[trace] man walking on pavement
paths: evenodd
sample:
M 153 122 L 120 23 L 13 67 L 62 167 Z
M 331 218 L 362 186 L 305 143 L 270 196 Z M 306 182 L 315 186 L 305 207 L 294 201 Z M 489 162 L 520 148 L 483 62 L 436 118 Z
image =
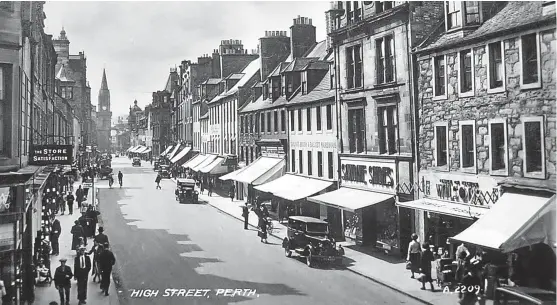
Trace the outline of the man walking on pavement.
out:
M 74 272 L 75 272 L 74 276 L 77 281 L 77 285 L 79 305 L 86 304 L 87 294 L 87 285 L 89 273 L 91 269 L 91 261 L 89 256 L 85 255 L 85 251 L 86 247 L 81 245 L 78 252 L 78 256 L 75 257 L 74 262 Z
M 60 299 L 60 305 L 69 305 L 70 292 L 71 284 L 71 278 L 74 276 L 70 267 L 66 265 L 67 259 L 62 257 L 60 260 L 61 265 L 56 268 L 54 277 L 55 287 L 59 291 Z M 65 296 L 65 302 L 64 299 L 64 294 Z
M 123 174 L 120 170 L 118 174 L 118 179 L 120 187 L 122 187 L 123 183 Z
M 61 226 L 59 220 L 55 218 L 52 224 L 51 233 L 51 237 L 52 255 L 59 255 L 59 239 L 61 232 Z
M 233 183 L 230 189 L 229 194 L 229 195 L 231 199 L 232 202 L 234 200 L 235 192 L 235 186 Z
M 82 187 L 82 185 L 81 184 L 78 188 L 77 192 L 76 190 L 76 195 L 78 206 L 78 208 L 81 208 L 81 205 L 84 200 L 84 191 Z
M 243 210 L 242 215 L 244 218 L 244 229 L 246 230 L 248 229 L 249 209 L 246 202 L 246 204 L 243 206 Z
M 160 185 L 160 182 L 162 179 L 160 174 L 157 174 L 157 176 L 155 180 L 156 184 L 156 189 L 162 189 Z
M 100 254 L 99 261 L 100 268 L 102 276 L 101 277 L 101 289 L 105 294 L 106 297 L 110 294 L 108 292 L 110 284 L 110 279 L 112 268 L 115 263 L 115 258 L 113 253 L 109 249 L 109 244 L 105 243 L 103 252 Z
M 212 197 L 210 196 L 212 196 L 212 192 L 213 186 L 212 180 L 209 180 L 208 185 L 208 196 Z
M 66 199 L 68 207 L 69 213 L 69 215 L 73 215 L 73 203 L 74 205 L 75 198 L 71 191 L 69 191 L 67 196 Z
M 109 244 L 109 241 L 107 235 L 103 234 L 104 230 L 103 226 L 98 228 L 99 234 L 94 237 L 94 240 L 95 244 L 104 246 L 105 244 Z

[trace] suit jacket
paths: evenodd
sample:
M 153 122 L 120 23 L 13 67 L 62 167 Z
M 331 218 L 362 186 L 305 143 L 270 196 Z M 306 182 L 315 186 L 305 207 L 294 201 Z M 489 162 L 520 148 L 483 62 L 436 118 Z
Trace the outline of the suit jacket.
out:
M 109 243 L 108 237 L 103 233 L 99 233 L 98 235 L 94 237 L 94 240 L 96 243 L 104 246 L 105 243 Z
M 101 271 L 110 271 L 115 263 L 115 258 L 113 254 L 110 250 L 104 250 L 104 251 L 100 253 L 98 260 L 99 260 L 99 264 Z
M 84 193 L 83 189 L 78 189 L 76 192 L 76 196 L 78 201 L 83 201 Z
M 71 278 L 74 276 L 70 267 L 66 265 L 67 266 L 60 266 L 56 268 L 54 276 L 54 281 L 56 286 L 60 286 L 67 287 L 71 286 Z
M 60 223 L 58 219 L 55 219 L 53 223 L 52 222 L 52 227 L 51 234 L 54 236 L 60 236 L 61 231 L 61 227 Z
M 87 255 L 83 255 L 85 259 L 85 268 L 81 268 L 81 256 L 79 255 L 74 258 L 74 270 L 75 274 L 74 274 L 76 278 L 87 277 L 91 268 L 91 260 L 89 256 Z

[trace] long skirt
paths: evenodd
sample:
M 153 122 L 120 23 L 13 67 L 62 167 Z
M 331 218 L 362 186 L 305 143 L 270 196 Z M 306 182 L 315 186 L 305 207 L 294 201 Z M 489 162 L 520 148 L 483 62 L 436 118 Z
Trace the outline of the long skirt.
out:
M 264 230 L 260 229 L 258 232 L 258 236 L 262 239 L 267 239 L 267 231 L 263 229 Z
M 410 253 L 409 256 L 411 264 L 411 271 L 414 272 L 419 272 L 420 262 L 420 253 L 418 252 L 416 253 Z

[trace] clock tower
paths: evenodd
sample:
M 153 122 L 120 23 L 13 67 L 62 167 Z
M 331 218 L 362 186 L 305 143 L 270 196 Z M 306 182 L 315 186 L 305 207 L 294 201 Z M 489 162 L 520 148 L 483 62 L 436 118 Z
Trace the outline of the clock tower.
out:
M 112 152 L 111 147 L 111 122 L 112 114 L 110 106 L 110 92 L 108 88 L 106 76 L 106 72 L 103 68 L 103 74 L 100 88 L 98 97 L 97 118 L 97 136 L 98 134 L 97 145 L 98 145 L 97 150 L 101 152 Z

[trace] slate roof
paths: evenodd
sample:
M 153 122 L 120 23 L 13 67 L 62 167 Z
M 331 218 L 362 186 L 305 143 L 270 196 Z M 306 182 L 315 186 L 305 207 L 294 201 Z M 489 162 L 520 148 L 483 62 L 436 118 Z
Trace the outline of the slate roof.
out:
M 203 119 L 207 119 L 209 115 L 209 112 L 205 113 L 204 115 L 200 116 L 199 120 L 200 118 L 200 120 Z
M 56 78 L 63 82 L 70 82 L 74 81 L 69 78 L 68 77 L 68 72 L 66 67 L 64 66 L 66 65 L 62 65 L 59 70 L 56 76 Z
M 263 100 L 263 96 L 260 96 L 257 100 L 253 102 L 246 105 L 240 112 L 241 113 L 245 113 L 255 111 L 263 110 L 267 109 L 276 108 L 287 104 L 288 102 L 285 96 L 281 96 L 276 100 L 272 103 L 270 99 Z
M 318 59 L 319 58 L 316 57 L 312 58 L 297 58 L 286 67 L 283 72 L 298 72 L 303 70 L 310 62 L 318 60 Z
M 317 86 L 311 91 L 307 94 L 303 95 L 299 91 L 288 103 L 288 105 L 296 105 L 309 103 L 316 102 L 328 99 L 334 99 L 335 95 L 335 91 L 329 88 L 331 87 L 330 81 L 330 77 L 329 73 L 326 73 L 321 80 Z
M 208 79 L 201 84 L 214 85 L 219 84 L 221 81 L 221 79 L 219 78 L 210 78 Z
M 239 88 L 243 86 L 255 75 L 260 73 L 260 68 L 261 62 L 259 57 L 251 62 L 243 69 L 241 73 L 237 73 L 238 75 L 242 75 L 241 79 L 229 90 L 217 96 L 208 103 L 210 104 L 216 102 L 225 97 L 230 96 L 238 92 Z
M 316 62 L 311 62 L 302 70 L 328 70 L 329 68 L 329 63 L 325 61 L 314 61 Z
M 238 80 L 242 78 L 245 74 L 243 73 L 234 73 L 230 74 L 227 78 L 226 76 L 226 79 Z
M 179 75 L 175 72 L 170 72 L 164 90 L 165 91 L 169 93 L 173 91 L 174 85 L 177 84 L 178 76 Z
M 280 73 L 284 71 L 284 69 L 286 69 L 290 63 L 290 61 L 287 61 L 279 63 L 275 69 L 270 73 L 269 77 L 278 76 L 280 76 Z
M 509 1 L 495 16 L 484 22 L 481 26 L 471 33 L 464 37 L 459 36 L 454 33 L 444 33 L 444 25 L 441 25 L 438 34 L 429 38 L 427 44 L 417 50 L 418 53 L 429 51 L 436 49 L 444 49 L 467 43 L 468 42 L 481 40 L 499 36 L 505 32 L 512 31 L 516 29 L 550 21 L 556 19 L 555 14 L 544 16 L 542 7 L 543 1 Z
M 324 41 L 317 42 L 315 46 L 306 53 L 303 57 L 309 58 L 312 57 L 317 57 L 321 60 L 324 60 L 327 55 L 327 51 L 326 40 L 322 40 Z

